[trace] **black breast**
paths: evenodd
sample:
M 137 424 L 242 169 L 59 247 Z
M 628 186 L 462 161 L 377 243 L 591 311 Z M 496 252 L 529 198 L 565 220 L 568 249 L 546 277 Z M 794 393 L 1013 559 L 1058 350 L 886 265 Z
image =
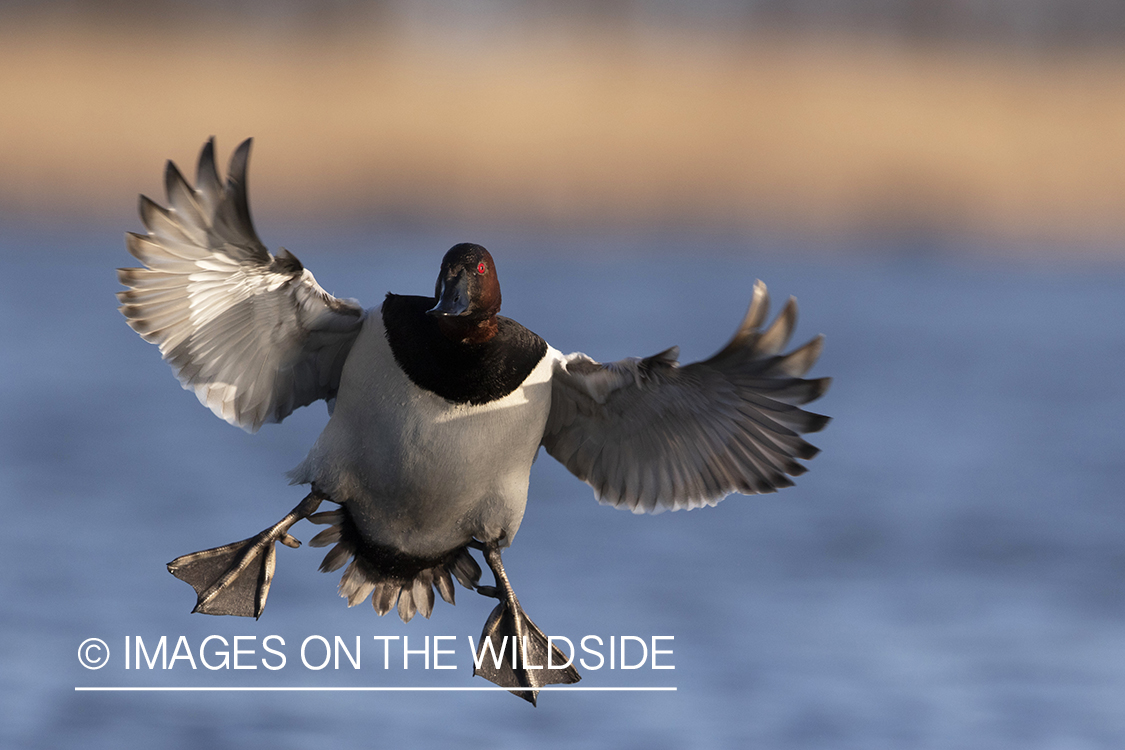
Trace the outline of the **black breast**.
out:
M 528 376 L 547 352 L 546 341 L 509 318 L 497 316 L 498 334 L 488 341 L 478 344 L 464 344 L 450 340 L 440 332 L 435 319 L 424 313 L 436 303 L 432 298 L 388 294 L 381 309 L 386 336 L 396 361 L 413 383 L 454 403 L 484 404 L 502 398 L 515 390 Z

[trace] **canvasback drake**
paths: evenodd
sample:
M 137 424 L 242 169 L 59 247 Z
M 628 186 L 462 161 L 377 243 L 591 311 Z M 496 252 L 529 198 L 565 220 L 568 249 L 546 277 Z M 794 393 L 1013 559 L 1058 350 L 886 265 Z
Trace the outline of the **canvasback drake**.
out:
M 260 241 L 250 220 L 246 184 L 250 139 L 234 151 L 225 185 L 216 169 L 213 138 L 201 151 L 194 188 L 170 160 L 165 170 L 167 209 L 141 195 L 140 216 L 148 234 L 128 233 L 126 247 L 146 267 L 119 269 L 121 311 L 132 328 L 158 348 L 182 384 L 220 418 L 251 432 L 319 399 L 328 402 L 329 421 L 304 461 L 289 474 L 293 484 L 311 484 L 311 492 L 279 522 L 250 539 L 179 557 L 167 567 L 197 591 L 196 613 L 261 616 L 275 569 L 275 544 L 300 545 L 287 531 L 302 518 L 329 526 L 311 539 L 310 546 L 333 546 L 321 564 L 322 572 L 346 567 L 338 588 L 350 607 L 370 597 L 379 616 L 395 608 L 402 620 L 431 615 L 436 593 L 453 605 L 454 582 L 498 600 L 481 638 L 510 638 L 514 661 L 483 662 L 477 673 L 534 703 L 540 685 L 577 682 L 577 670 L 523 667 L 567 661 L 521 609 L 501 561 L 501 550 L 514 540 L 525 510 L 531 466 L 540 446 L 590 486 L 600 502 L 641 514 L 714 505 L 730 493 L 771 493 L 807 470 L 797 459 L 810 459 L 819 451 L 799 435 L 820 430 L 830 419 L 798 408 L 824 394 L 831 379 L 802 379 L 821 354 L 822 336 L 784 354 L 798 312 L 793 298 L 767 328 L 767 287 L 757 281 L 747 313 L 730 343 L 708 360 L 680 367 L 676 346 L 653 356 L 602 364 L 580 353 L 565 355 L 516 322 L 500 315 L 501 295 L 495 262 L 486 248 L 458 243 L 443 257 L 433 296 L 386 295 L 381 306 L 365 310 L 356 300 L 333 298 L 284 247 L 273 256 Z M 496 584 L 480 585 L 481 569 L 469 549 L 481 551 Z M 339 507 L 317 513 L 325 499 Z

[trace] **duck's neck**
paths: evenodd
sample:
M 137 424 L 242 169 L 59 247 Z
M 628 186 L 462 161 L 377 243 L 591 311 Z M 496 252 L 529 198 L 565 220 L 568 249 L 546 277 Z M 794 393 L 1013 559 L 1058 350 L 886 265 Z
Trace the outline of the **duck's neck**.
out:
M 442 317 L 437 320 L 439 330 L 447 338 L 453 341 L 464 344 L 480 344 L 491 340 L 498 332 L 498 322 L 495 314 L 483 319 L 471 319 L 463 317 Z

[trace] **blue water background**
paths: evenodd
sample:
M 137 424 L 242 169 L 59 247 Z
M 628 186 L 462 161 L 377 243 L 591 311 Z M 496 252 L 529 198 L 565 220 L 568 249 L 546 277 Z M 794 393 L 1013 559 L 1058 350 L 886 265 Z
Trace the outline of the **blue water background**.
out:
M 1125 746 L 1125 387 L 1125 268 L 1111 264 L 1019 263 L 907 252 L 853 257 L 723 241 L 693 247 L 655 240 L 535 241 L 509 234 L 477 236 L 497 255 L 506 312 L 560 348 L 607 360 L 681 345 L 683 362 L 704 358 L 723 345 L 742 316 L 755 277 L 767 281 L 777 306 L 791 293 L 802 303 L 795 343 L 825 332 L 828 346 L 812 375 L 832 375 L 836 383 L 817 407 L 835 421 L 812 441 L 824 450 L 795 488 L 764 497 L 733 496 L 714 509 L 639 517 L 596 504 L 589 489 L 544 454 L 535 465 L 525 523 L 505 560 L 522 603 L 546 633 L 569 636 L 672 635 L 675 670 L 581 670 L 588 686 L 676 686 L 675 693 L 543 693 L 537 710 L 506 693 L 79 693 L 75 686 L 477 686 L 463 642 L 478 635 L 491 603 L 462 589 L 455 608 L 438 602 L 431 621 L 376 617 L 367 603 L 349 610 L 335 592 L 337 576 L 316 572 L 322 550 L 279 548 L 278 575 L 261 621 L 189 615 L 195 596 L 163 566 L 179 554 L 249 536 L 276 520 L 303 496 L 282 475 L 302 458 L 327 418 L 320 404 L 251 436 L 220 422 L 178 385 L 154 349 L 129 330 L 115 308 L 113 267 L 131 264 L 116 234 L 0 237 L 5 273 L 0 341 L 3 388 L 0 476 L 6 520 L 0 552 L 0 745 L 16 748 L 443 747 L 1096 748 Z M 442 253 L 460 235 L 358 233 L 325 243 L 308 236 L 289 245 L 331 292 L 375 305 L 386 291 L 428 294 Z M 282 635 L 289 660 L 284 670 L 124 670 L 124 637 L 186 636 L 193 649 L 211 635 Z M 370 636 L 457 635 L 456 670 L 401 669 L 398 649 L 387 672 Z M 310 671 L 299 665 L 299 643 L 312 634 L 363 638 L 363 667 Z M 75 655 L 88 637 L 104 638 L 112 653 L 106 669 L 86 671 Z M 293 533 L 306 542 L 315 530 L 303 523 Z

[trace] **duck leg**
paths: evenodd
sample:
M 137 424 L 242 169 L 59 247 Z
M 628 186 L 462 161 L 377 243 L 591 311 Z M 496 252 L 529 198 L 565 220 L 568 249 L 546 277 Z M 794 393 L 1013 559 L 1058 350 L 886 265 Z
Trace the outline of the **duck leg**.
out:
M 582 678 L 572 665 L 561 668 L 550 666 L 567 664 L 567 657 L 552 644 L 521 608 L 502 564 L 499 543 L 475 543 L 470 545 L 481 550 L 495 578 L 496 586 L 477 586 L 477 592 L 498 599 L 499 603 L 491 613 L 483 628 L 477 658 L 481 664 L 473 672 L 502 687 L 511 688 L 511 692 L 535 705 L 540 686 L 551 684 L 569 684 L 577 682 Z
M 299 504 L 277 523 L 251 538 L 219 547 L 192 553 L 179 557 L 168 564 L 168 570 L 176 577 L 192 585 L 199 597 L 193 613 L 260 617 L 264 608 L 275 569 L 275 543 L 279 542 L 293 548 L 299 547 L 300 542 L 288 534 L 288 530 L 297 522 L 313 514 L 327 496 L 313 489 Z

